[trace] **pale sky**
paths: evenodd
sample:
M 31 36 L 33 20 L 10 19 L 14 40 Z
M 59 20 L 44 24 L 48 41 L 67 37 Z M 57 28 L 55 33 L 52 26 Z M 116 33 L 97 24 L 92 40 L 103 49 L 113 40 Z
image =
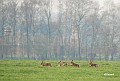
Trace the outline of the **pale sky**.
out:
M 102 5 L 103 5 L 104 1 L 107 1 L 105 0 L 95 0 L 98 2 Z M 119 4 L 120 2 L 120 0 L 113 0 L 115 4 Z M 110 1 L 112 0 L 108 0 Z
M 53 0 L 53 6 L 54 4 L 53 11 L 55 13 L 59 12 L 58 11 L 57 7 L 58 5 L 58 0 Z M 102 7 L 104 2 L 105 1 L 107 0 L 94 0 L 92 1 L 97 1 Z M 120 4 L 120 0 L 112 0 L 116 3 L 114 4 Z M 111 0 L 109 0 L 109 1 L 110 1 Z
M 107 0 L 95 0 L 99 2 L 100 3 L 102 3 Z M 116 3 L 119 3 L 120 1 L 120 0 L 112 0 Z M 110 1 L 111 0 L 109 0 L 109 1 Z

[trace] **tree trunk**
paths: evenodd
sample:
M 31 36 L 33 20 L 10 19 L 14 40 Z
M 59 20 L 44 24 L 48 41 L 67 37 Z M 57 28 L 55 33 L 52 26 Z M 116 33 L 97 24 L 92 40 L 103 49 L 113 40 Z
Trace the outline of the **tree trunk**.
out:
M 1 2 L 2 11 L 1 9 L 1 17 L 2 17 L 1 21 L 2 33 L 2 45 L 1 43 L 2 47 L 1 45 L 2 49 L 1 48 L 2 52 L 2 56 L 1 56 L 3 60 L 4 56 L 4 40 L 5 42 L 4 37 L 4 22 L 5 24 L 4 20 L 5 22 L 4 15 L 3 4 L 3 0 Z
M 80 45 L 81 42 L 80 33 L 81 35 L 80 30 L 78 27 L 78 49 L 79 59 L 81 60 L 82 59 L 81 54 L 81 43 Z

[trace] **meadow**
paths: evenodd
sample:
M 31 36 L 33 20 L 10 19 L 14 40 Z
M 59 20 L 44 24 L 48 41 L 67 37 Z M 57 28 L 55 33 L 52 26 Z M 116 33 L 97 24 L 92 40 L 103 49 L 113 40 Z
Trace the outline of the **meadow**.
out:
M 35 61 L 37 60 L 0 60 L 0 81 L 120 81 L 120 62 L 118 61 L 107 61 L 109 62 L 102 61 L 94 61 L 100 66 L 96 67 L 88 67 L 88 62 L 86 61 L 74 61 L 78 64 L 80 64 L 80 68 L 75 67 L 71 66 L 66 66 L 58 67 L 57 64 L 58 61 L 47 61 L 45 62 L 50 62 L 52 65 L 52 67 L 44 67 L 40 65 L 41 61 L 39 60 Z M 106 73 L 108 75 L 103 75 Z

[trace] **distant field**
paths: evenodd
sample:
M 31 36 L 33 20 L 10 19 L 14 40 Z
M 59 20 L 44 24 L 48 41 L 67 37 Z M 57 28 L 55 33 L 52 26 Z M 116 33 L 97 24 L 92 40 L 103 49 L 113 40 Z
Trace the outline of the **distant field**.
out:
M 117 63 L 116 61 L 112 62 L 102 62 L 104 61 L 98 62 L 99 61 L 95 62 L 100 66 L 98 67 L 88 67 L 88 63 L 85 61 L 74 61 L 79 64 L 80 64 L 80 68 L 72 67 L 73 66 L 62 67 L 58 67 L 57 65 L 57 61 L 47 61 L 45 62 L 50 62 L 52 63 L 52 67 L 44 67 L 40 66 L 41 61 L 27 60 L 1 60 L 0 63 L 0 81 L 120 81 L 120 64 L 119 60 Z M 104 75 L 106 73 L 111 74 L 115 74 L 113 75 Z

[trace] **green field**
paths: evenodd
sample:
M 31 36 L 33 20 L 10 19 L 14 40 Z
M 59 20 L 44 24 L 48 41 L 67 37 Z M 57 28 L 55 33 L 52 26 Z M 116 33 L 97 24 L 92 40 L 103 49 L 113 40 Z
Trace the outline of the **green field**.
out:
M 1 60 L 0 63 L 0 81 L 120 81 L 120 64 L 119 60 L 118 62 L 114 61 L 114 62 L 109 61 L 111 62 L 96 61 L 98 62 L 94 61 L 100 66 L 98 67 L 88 67 L 88 62 L 86 61 L 74 61 L 79 64 L 80 64 L 80 68 L 77 68 L 72 66 L 62 67 L 58 67 L 57 64 L 58 61 L 45 61 L 47 62 L 51 62 L 52 66 L 53 67 L 44 67 L 40 66 L 41 61 L 27 60 Z M 115 74 L 113 75 L 104 75 L 106 73 L 111 74 Z

